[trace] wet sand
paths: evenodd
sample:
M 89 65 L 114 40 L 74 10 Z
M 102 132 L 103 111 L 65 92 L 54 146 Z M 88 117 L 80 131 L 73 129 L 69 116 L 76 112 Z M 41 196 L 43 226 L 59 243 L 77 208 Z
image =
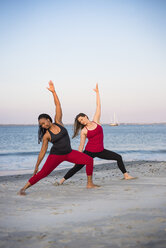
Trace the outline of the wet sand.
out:
M 49 176 L 27 190 L 27 196 L 19 196 L 17 193 L 31 175 L 22 175 L 4 176 L 0 177 L 0 247 L 7 248 L 67 248 L 135 248 L 166 248 L 166 162 L 142 161 L 124 163 L 127 169 L 131 175 L 139 177 L 135 180 L 121 180 L 123 176 L 117 167 L 116 163 L 110 164 L 95 165 L 94 170 L 94 182 L 102 187 L 95 189 L 86 189 L 86 175 L 84 169 L 67 181 L 61 186 L 54 186 L 54 182 L 60 180 L 67 170 L 60 171 L 56 170 Z

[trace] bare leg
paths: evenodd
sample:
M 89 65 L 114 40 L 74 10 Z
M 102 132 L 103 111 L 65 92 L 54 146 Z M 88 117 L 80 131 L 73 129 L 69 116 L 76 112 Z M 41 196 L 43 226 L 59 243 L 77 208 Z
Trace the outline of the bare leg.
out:
M 87 176 L 87 188 L 94 188 L 101 187 L 98 185 L 93 184 L 92 177 L 93 176 Z
M 25 192 L 27 188 L 31 187 L 31 184 L 28 182 L 30 181 L 28 181 L 25 186 L 21 189 L 20 190 L 18 193 L 20 195 L 26 195 L 26 192 Z
M 93 158 L 85 154 L 75 150 L 71 150 L 73 151 L 71 153 L 67 155 L 67 160 L 65 161 L 68 161 L 72 163 L 76 163 L 76 166 L 80 164 L 84 165 L 85 163 L 86 165 L 87 182 L 87 188 L 94 188 L 98 187 L 97 185 L 93 184 L 92 178 L 93 170 Z

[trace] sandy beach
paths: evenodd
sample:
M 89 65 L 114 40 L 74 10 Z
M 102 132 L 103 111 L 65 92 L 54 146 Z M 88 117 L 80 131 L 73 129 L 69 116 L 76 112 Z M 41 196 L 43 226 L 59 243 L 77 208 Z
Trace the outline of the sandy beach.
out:
M 110 164 L 95 165 L 94 170 L 94 182 L 102 187 L 95 189 L 86 189 L 86 175 L 84 169 L 67 181 L 61 186 L 55 186 L 54 183 L 60 179 L 65 174 L 66 170 L 56 170 L 49 176 L 27 190 L 27 196 L 22 196 L 16 195 L 19 190 L 31 176 L 30 174 L 22 175 L 0 176 L 0 194 L 1 198 L 0 209 L 0 248 L 54 248 L 122 248 L 166 248 L 166 162 L 146 161 L 126 162 L 125 164 L 127 169 L 131 175 L 139 177 L 135 180 L 121 180 L 123 176 L 117 167 L 116 163 Z

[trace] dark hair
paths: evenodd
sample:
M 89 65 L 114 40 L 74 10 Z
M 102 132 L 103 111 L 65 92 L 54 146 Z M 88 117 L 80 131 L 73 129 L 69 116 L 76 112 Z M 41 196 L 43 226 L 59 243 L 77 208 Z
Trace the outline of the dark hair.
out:
M 41 128 L 43 127 L 39 125 L 38 134 L 38 144 L 40 144 L 41 140 L 42 142 L 43 137 L 47 130 L 45 128 Z M 49 115 L 44 113 L 45 114 L 40 114 L 38 117 L 38 121 L 43 118 L 45 119 L 49 119 L 52 124 L 52 119 Z
M 86 126 L 82 124 L 78 121 L 79 116 L 80 117 L 85 117 L 86 116 L 88 118 L 86 114 L 82 113 L 80 113 L 75 117 L 74 126 L 74 132 L 72 138 L 76 137 L 78 134 L 81 128 L 82 129 Z

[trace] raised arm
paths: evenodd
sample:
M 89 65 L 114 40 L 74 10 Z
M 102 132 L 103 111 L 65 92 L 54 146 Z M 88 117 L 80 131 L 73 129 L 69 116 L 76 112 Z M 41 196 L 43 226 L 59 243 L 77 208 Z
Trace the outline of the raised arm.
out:
M 100 124 L 101 109 L 100 97 L 99 93 L 98 84 L 96 84 L 96 88 L 94 90 L 96 93 L 96 111 L 94 117 L 93 116 L 93 121 L 99 124 Z
M 52 92 L 54 100 L 54 101 L 56 108 L 55 119 L 54 117 L 55 122 L 56 122 L 62 125 L 62 111 L 60 102 L 55 90 L 53 82 L 50 80 L 49 83 L 49 87 L 46 88 L 51 92 Z

